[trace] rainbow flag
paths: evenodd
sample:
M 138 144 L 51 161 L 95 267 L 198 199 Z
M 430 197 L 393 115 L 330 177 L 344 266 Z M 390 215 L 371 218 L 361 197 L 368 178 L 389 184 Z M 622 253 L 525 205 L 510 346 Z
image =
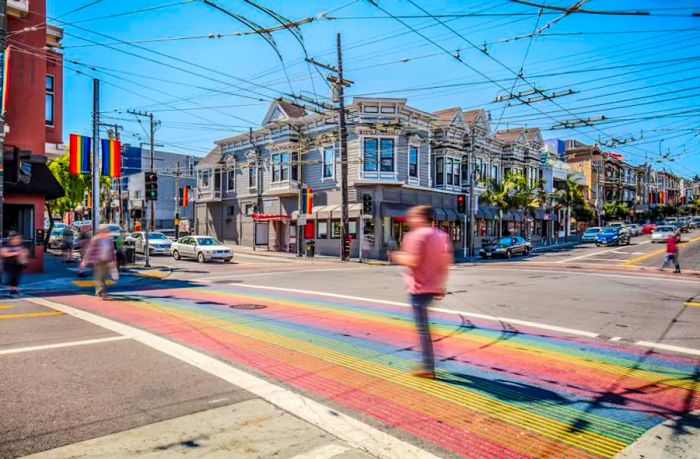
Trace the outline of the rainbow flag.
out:
M 69 151 L 69 173 L 74 175 L 81 174 L 91 174 L 91 169 L 90 153 L 91 151 L 91 137 L 83 136 L 76 134 L 70 134 Z
M 180 205 L 183 207 L 187 207 L 189 203 L 189 197 L 190 187 L 186 186 L 180 189 Z
M 102 139 L 101 143 L 102 151 L 102 175 L 115 178 L 121 177 L 121 143 L 117 140 Z
M 301 215 L 312 214 L 313 200 L 313 193 L 311 188 L 305 188 L 302 192 L 302 204 Z
M 2 55 L 2 64 L 1 62 L 2 70 L 1 93 L 0 112 L 3 117 L 6 113 L 9 87 L 9 73 L 10 51 L 10 46 L 7 47 Z

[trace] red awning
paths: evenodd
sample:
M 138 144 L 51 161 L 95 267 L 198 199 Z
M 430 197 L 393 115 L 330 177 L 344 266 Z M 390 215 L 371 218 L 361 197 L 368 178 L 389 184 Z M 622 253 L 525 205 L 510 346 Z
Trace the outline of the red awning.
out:
M 251 215 L 254 220 L 270 221 L 273 220 L 282 220 L 289 219 L 289 216 L 280 214 L 261 214 L 255 213 Z

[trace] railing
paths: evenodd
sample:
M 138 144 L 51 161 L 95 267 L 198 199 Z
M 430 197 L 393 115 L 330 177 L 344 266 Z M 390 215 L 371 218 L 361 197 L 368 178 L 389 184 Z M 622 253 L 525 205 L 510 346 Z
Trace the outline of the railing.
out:
M 207 189 L 203 190 L 197 189 L 195 193 L 196 199 L 198 202 L 213 201 L 218 201 L 222 199 L 222 194 L 221 190 L 215 190 Z

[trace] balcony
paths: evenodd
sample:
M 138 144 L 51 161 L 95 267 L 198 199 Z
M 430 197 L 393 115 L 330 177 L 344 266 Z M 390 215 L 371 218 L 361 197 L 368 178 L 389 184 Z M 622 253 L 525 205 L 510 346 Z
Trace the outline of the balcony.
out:
M 222 199 L 222 190 L 212 190 L 211 188 L 207 188 L 199 189 L 198 187 L 195 191 L 196 202 L 220 202 Z
M 293 196 L 298 195 L 299 191 L 299 185 L 297 181 L 285 180 L 286 181 L 272 182 L 270 185 L 270 189 L 263 193 L 266 196 Z
M 7 0 L 7 11 L 8 15 L 16 17 L 23 18 L 27 16 L 29 12 L 29 0 Z

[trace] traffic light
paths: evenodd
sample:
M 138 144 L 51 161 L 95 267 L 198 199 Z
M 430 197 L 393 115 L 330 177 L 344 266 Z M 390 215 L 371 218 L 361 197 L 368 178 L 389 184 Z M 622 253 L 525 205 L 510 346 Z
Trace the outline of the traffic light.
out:
M 373 206 L 372 195 L 368 194 L 363 194 L 362 198 L 363 212 L 365 214 L 372 214 L 373 212 Z
M 157 174 L 154 172 L 145 172 L 145 197 L 146 201 L 157 201 L 158 197 L 158 191 Z
M 461 194 L 457 196 L 457 207 L 458 213 L 466 213 L 466 196 L 467 195 Z

